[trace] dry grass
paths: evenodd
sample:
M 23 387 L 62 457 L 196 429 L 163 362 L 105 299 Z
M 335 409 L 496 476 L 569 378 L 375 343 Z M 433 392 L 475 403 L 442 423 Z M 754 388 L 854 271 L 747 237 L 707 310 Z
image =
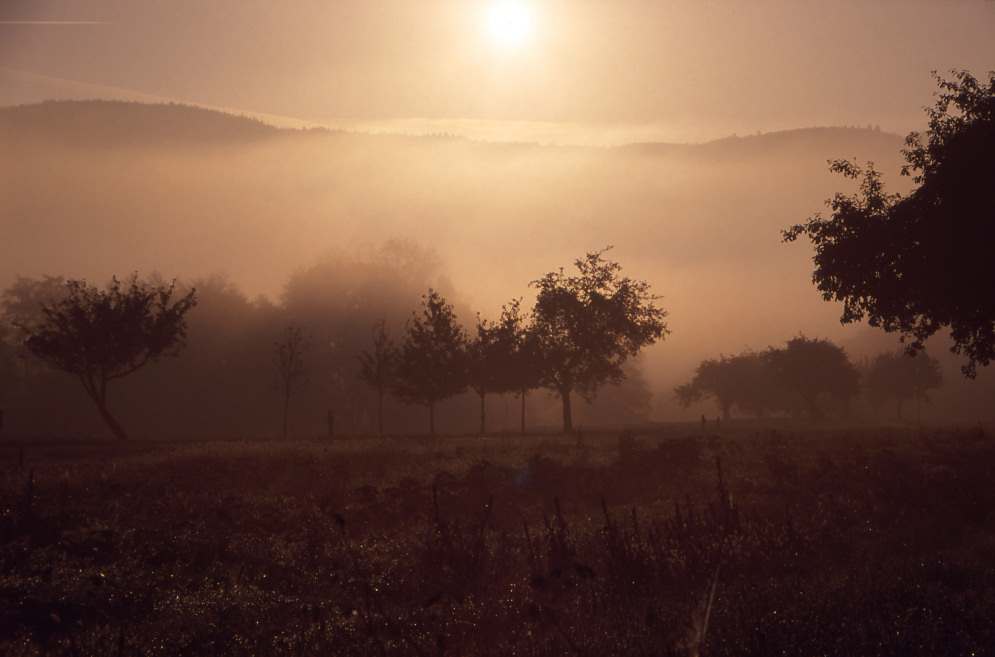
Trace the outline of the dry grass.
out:
M 359 439 L 324 442 L 219 442 L 134 446 L 92 445 L 0 448 L 0 651 L 12 655 L 220 655 L 319 654 L 353 655 L 970 654 L 993 644 L 988 620 L 995 612 L 995 542 L 991 528 L 995 448 L 976 432 L 817 431 L 789 434 L 728 429 L 723 436 L 689 436 L 681 429 L 641 435 L 537 436 Z

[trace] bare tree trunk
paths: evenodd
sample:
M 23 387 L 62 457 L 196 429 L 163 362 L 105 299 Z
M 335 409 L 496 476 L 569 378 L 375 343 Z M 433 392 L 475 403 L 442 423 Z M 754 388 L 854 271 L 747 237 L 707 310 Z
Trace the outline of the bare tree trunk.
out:
M 521 432 L 523 436 L 526 432 L 526 394 L 527 392 L 526 388 L 522 388 L 521 393 Z
M 123 442 L 130 442 L 130 438 L 123 428 L 110 413 L 105 404 L 98 402 L 98 409 L 102 418 L 114 434 L 117 439 Z
M 430 436 L 435 437 L 436 435 L 435 429 L 434 414 L 434 402 L 430 402 L 428 406 L 429 406 L 429 414 Z
M 486 435 L 486 419 L 485 400 L 486 392 L 479 393 L 480 401 L 480 427 L 479 432 L 481 436 Z
M 571 405 L 570 390 L 565 390 L 561 389 L 560 394 L 563 405 L 563 429 L 564 433 L 572 433 L 572 412 Z
M 378 435 L 382 438 L 384 434 L 383 429 L 383 400 L 384 392 L 382 387 L 378 389 Z
M 129 442 L 130 438 L 122 427 L 110 413 L 106 403 L 106 390 L 107 382 L 103 380 L 99 386 L 92 382 L 81 376 L 80 379 L 87 394 L 94 402 L 102 419 L 111 430 L 117 439 L 123 442 Z
M 290 395 L 289 391 L 285 391 L 283 409 L 282 432 L 285 440 L 288 436 L 287 427 L 288 423 L 289 407 L 290 399 Z

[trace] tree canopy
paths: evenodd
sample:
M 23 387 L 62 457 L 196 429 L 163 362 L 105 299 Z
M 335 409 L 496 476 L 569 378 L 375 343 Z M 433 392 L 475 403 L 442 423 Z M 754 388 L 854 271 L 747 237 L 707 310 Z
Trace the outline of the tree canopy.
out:
M 810 339 L 800 335 L 788 341 L 784 347 L 776 348 L 772 347 L 763 353 L 771 366 L 778 385 L 806 409 L 813 419 L 823 418 L 824 413 L 818 399 L 825 394 L 845 402 L 859 393 L 859 373 L 842 348 L 825 339 Z
M 723 419 L 730 420 L 733 405 L 745 412 L 762 417 L 766 411 L 778 408 L 782 405 L 782 396 L 774 380 L 768 360 L 758 353 L 746 352 L 732 357 L 723 356 L 718 359 L 706 359 L 699 364 L 691 381 L 676 388 L 674 392 L 679 404 L 686 409 L 692 404 L 712 397 L 722 411 Z
M 912 356 L 901 351 L 878 354 L 871 364 L 864 381 L 868 398 L 875 405 L 892 398 L 896 401 L 896 413 L 899 420 L 903 419 L 902 410 L 904 401 L 910 399 L 917 401 L 917 414 L 921 420 L 921 404 L 929 401 L 928 391 L 938 388 L 944 383 L 938 360 L 923 351 Z
M 929 125 L 925 140 L 915 131 L 907 136 L 902 175 L 911 176 L 917 186 L 909 195 L 886 194 L 878 172 L 844 160 L 830 162 L 832 170 L 861 183 L 855 196 L 839 194 L 827 202 L 833 213 L 828 219 L 819 214 L 783 232 L 785 242 L 806 234 L 815 247 L 813 279 L 825 299 L 843 302 L 842 323 L 867 319 L 870 325 L 899 333 L 911 352 L 923 349 L 924 341 L 946 326 L 949 330 L 954 353 L 965 356 L 964 375 L 974 378 L 977 364 L 988 365 L 995 356 L 995 272 L 990 263 L 995 244 L 995 71 L 985 84 L 963 70 L 948 81 L 936 75 L 940 90 L 935 107 L 928 109 Z
M 650 293 L 648 283 L 622 276 L 620 264 L 604 258 L 604 251 L 598 251 L 574 262 L 580 275 L 567 276 L 562 268 L 531 283 L 538 289 L 532 327 L 541 364 L 541 383 L 555 392 L 563 402 L 563 431 L 572 432 L 571 393 L 575 391 L 590 399 L 605 383 L 621 381 L 624 376 L 621 364 L 645 347 L 661 339 L 669 332 L 664 319 L 667 313 L 653 303 L 658 297 Z
M 423 298 L 421 315 L 415 312 L 409 321 L 399 355 L 393 392 L 402 400 L 427 406 L 429 410 L 429 427 L 431 435 L 435 435 L 434 408 L 436 403 L 466 390 L 468 362 L 467 351 L 467 337 L 451 307 L 437 291 L 431 289 Z
M 484 403 L 486 394 L 518 393 L 522 397 L 522 432 L 525 432 L 525 398 L 528 391 L 538 386 L 538 371 L 534 337 L 528 316 L 522 312 L 520 298 L 503 305 L 500 317 L 497 322 L 490 322 L 478 316 L 475 338 L 469 343 L 469 386 L 480 397 L 480 434 L 486 433 L 486 416 Z
M 107 409 L 107 386 L 109 381 L 125 376 L 160 358 L 176 355 L 184 344 L 186 325 L 184 316 L 195 304 L 195 289 L 173 301 L 173 285 L 150 284 L 142 282 L 134 275 L 124 283 L 113 278 L 104 291 L 81 280 L 68 280 L 65 297 L 42 306 L 42 317 L 36 322 L 19 324 L 25 335 L 25 344 L 33 353 L 51 366 L 77 376 L 89 397 L 94 401 L 102 418 L 118 439 L 127 440 L 128 435 Z

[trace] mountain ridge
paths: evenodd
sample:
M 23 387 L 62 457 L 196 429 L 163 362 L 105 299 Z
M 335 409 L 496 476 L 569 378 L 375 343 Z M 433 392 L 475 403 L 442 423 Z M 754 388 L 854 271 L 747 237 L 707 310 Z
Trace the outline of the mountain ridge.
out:
M 420 141 L 451 141 L 485 145 L 560 148 L 568 150 L 602 150 L 654 155 L 693 151 L 704 153 L 715 151 L 739 153 L 753 149 L 782 148 L 793 142 L 808 146 L 815 142 L 879 141 L 900 143 L 902 136 L 872 128 L 830 126 L 787 129 L 744 136 L 733 135 L 697 143 L 654 141 L 640 141 L 608 146 L 580 146 L 517 140 L 487 140 L 455 134 L 384 133 L 326 128 L 293 128 L 276 126 L 256 117 L 183 103 L 150 103 L 116 100 L 50 100 L 37 103 L 0 107 L 0 134 L 8 141 L 23 141 L 33 138 L 67 146 L 128 146 L 182 144 L 213 144 L 247 142 L 304 134 L 346 134 L 356 137 Z

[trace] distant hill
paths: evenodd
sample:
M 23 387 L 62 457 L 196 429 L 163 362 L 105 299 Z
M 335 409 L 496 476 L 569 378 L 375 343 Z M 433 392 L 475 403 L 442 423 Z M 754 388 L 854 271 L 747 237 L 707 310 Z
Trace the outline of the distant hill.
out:
M 172 103 L 151 104 L 127 101 L 99 100 L 63 100 L 0 108 L 0 136 L 7 142 L 43 141 L 52 145 L 94 147 L 153 146 L 160 147 L 170 144 L 204 145 L 255 141 L 290 135 L 345 133 L 321 128 L 303 130 L 277 127 L 259 119 L 186 104 Z M 780 131 L 746 136 L 732 136 L 697 144 L 658 142 L 639 142 L 610 147 L 593 147 L 542 145 L 526 142 L 498 142 L 480 141 L 455 135 L 418 135 L 349 133 L 352 140 L 367 139 L 380 145 L 387 143 L 468 142 L 488 151 L 543 150 L 594 150 L 643 155 L 672 155 L 702 157 L 750 157 L 784 149 L 808 151 L 825 147 L 865 150 L 869 147 L 901 148 L 901 136 L 869 128 L 821 127 Z
M 0 134 L 6 142 L 39 139 L 51 144 L 86 147 L 161 146 L 171 144 L 195 144 L 200 145 L 252 141 L 270 138 L 293 131 L 278 128 L 256 119 L 183 104 L 149 104 L 120 101 L 86 100 L 82 101 L 48 101 L 41 103 L 0 108 Z
M 869 148 L 900 149 L 903 142 L 902 136 L 872 128 L 838 127 L 815 127 L 763 133 L 747 136 L 732 136 L 697 144 L 678 144 L 651 142 L 626 144 L 616 148 L 621 151 L 649 155 L 693 154 L 700 157 L 755 157 L 781 151 L 809 152 L 827 148 L 840 153 L 865 151 Z M 842 154 L 836 157 L 854 157 Z

